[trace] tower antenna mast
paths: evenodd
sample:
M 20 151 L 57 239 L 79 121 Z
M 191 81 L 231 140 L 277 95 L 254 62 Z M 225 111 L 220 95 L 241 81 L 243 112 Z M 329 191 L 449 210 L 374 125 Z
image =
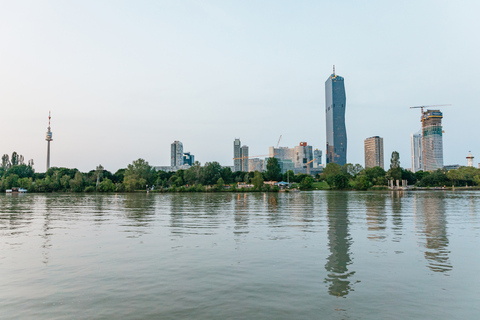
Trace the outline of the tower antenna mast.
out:
M 53 139 L 52 140 L 52 135 L 50 123 L 51 119 L 51 111 L 49 111 L 49 118 L 48 116 L 49 122 L 46 135 L 47 147 L 47 158 L 46 171 L 47 169 L 47 172 L 50 167 L 50 143 Z

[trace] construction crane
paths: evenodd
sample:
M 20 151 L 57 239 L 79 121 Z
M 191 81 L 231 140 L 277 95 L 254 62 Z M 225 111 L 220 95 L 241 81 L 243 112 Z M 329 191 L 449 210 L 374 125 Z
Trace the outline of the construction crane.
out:
M 307 173 L 309 176 L 309 164 L 316 160 L 317 159 L 312 159 L 314 160 L 309 161 L 306 163 L 307 169 Z
M 419 106 L 409 107 L 412 108 L 420 108 L 421 110 L 422 133 L 422 160 L 423 164 L 422 168 L 424 172 L 425 170 L 425 163 L 426 165 L 425 158 L 425 123 L 424 112 L 424 108 L 435 107 L 447 106 L 451 106 L 453 104 L 442 104 L 440 105 L 433 105 Z
M 233 160 L 237 160 L 241 159 L 242 161 L 247 160 L 250 158 L 265 157 L 270 157 L 270 154 L 266 155 L 261 155 L 247 156 L 243 157 L 233 158 Z M 282 137 L 282 135 L 281 134 L 278 140 L 276 149 L 278 149 L 279 144 Z M 274 158 L 277 153 L 278 152 L 274 152 L 273 156 Z M 256 167 L 255 165 L 254 169 Z
M 278 149 L 280 141 L 282 137 L 282 135 L 280 135 L 280 136 L 277 143 L 276 149 Z

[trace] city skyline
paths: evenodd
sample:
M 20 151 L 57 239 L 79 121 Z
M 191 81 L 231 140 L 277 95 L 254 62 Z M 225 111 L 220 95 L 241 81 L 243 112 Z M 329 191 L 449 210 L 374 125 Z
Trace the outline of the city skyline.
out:
M 480 26 L 475 14 L 480 8 L 480 4 L 469 0 L 454 3 L 406 2 L 402 6 L 392 3 L 317 3 L 259 2 L 225 3 L 214 1 L 187 4 L 174 2 L 138 3 L 32 1 L 4 3 L 0 16 L 0 102 L 4 111 L 0 131 L 3 135 L 0 152 L 10 154 L 15 151 L 35 161 L 35 170 L 42 173 L 46 166 L 45 118 L 48 110 L 52 110 L 55 139 L 51 146 L 51 165 L 90 171 L 100 163 L 111 172 L 124 167 L 141 157 L 154 166 L 170 164 L 169 146 L 174 139 L 182 141 L 201 163 L 217 161 L 224 165 L 232 165 L 231 142 L 237 136 L 248 142 L 250 155 L 263 154 L 283 136 L 281 146 L 294 146 L 300 141 L 306 141 L 325 152 L 324 81 L 334 63 L 338 73 L 347 79 L 349 108 L 345 119 L 348 130 L 348 163 L 363 163 L 363 139 L 378 134 L 385 139 L 384 151 L 387 163 L 392 151 L 399 151 L 402 168 L 410 166 L 410 134 L 421 129 L 417 113 L 408 109 L 412 106 L 451 103 L 453 107 L 442 109 L 444 164 L 465 164 L 468 151 L 478 155 L 478 144 L 474 136 L 464 133 L 474 129 L 480 116 L 479 101 L 475 88 L 480 86 L 478 57 L 480 53 L 480 44 L 471 40 Z M 339 25 L 324 27 L 332 12 L 341 12 L 345 20 Z M 456 81 L 459 75 L 470 79 L 465 82 Z

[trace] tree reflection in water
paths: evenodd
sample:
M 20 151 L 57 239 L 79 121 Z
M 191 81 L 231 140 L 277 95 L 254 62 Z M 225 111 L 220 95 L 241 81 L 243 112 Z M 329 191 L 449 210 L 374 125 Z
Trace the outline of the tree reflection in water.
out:
M 385 210 L 385 206 L 386 200 L 384 194 L 367 194 L 365 204 L 367 210 L 366 215 L 366 220 L 369 233 L 367 234 L 368 239 L 373 240 L 384 240 L 386 237 L 386 225 L 387 219 Z
M 327 259 L 325 266 L 328 273 L 324 283 L 329 283 L 329 294 L 335 296 L 346 296 L 349 292 L 353 290 L 349 279 L 355 272 L 349 271 L 349 267 L 352 263 L 350 256 L 350 248 L 352 241 L 349 231 L 348 206 L 348 192 L 330 192 L 326 195 L 327 199 L 328 238 L 328 246 L 331 253 Z
M 122 195 L 123 199 L 124 215 L 126 219 L 127 223 L 125 232 L 131 232 L 131 237 L 138 237 L 146 233 L 147 233 L 147 228 L 153 228 L 152 224 L 155 218 L 155 197 L 145 193 L 134 194 L 126 194 Z
M 391 198 L 392 214 L 392 221 L 393 225 L 392 229 L 394 234 L 393 242 L 399 242 L 401 241 L 403 225 L 402 216 L 402 204 L 404 196 L 404 191 L 390 191 Z

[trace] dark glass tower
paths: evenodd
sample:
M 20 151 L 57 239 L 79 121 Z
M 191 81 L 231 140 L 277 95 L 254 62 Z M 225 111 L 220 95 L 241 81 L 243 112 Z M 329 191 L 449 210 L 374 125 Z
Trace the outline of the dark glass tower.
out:
M 331 163 L 336 163 L 342 166 L 347 163 L 347 136 L 345 122 L 346 99 L 344 83 L 344 78 L 335 74 L 335 68 L 332 75 L 325 81 L 325 99 L 326 103 L 325 107 L 326 119 L 326 164 Z

